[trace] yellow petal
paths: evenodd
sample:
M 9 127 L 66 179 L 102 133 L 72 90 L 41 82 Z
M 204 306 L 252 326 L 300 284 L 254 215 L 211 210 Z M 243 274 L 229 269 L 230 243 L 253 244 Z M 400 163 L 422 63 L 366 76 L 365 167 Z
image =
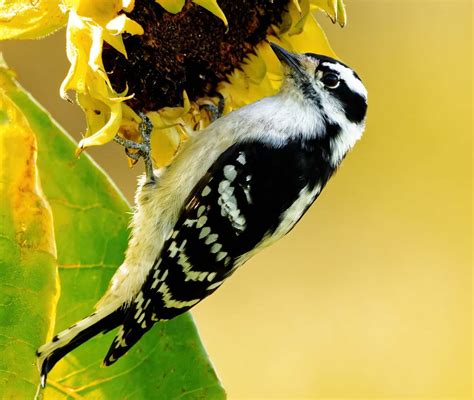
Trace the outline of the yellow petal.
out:
M 96 99 L 94 99 L 90 96 L 82 93 L 77 93 L 77 101 L 80 106 L 84 112 L 86 117 L 87 126 L 87 130 L 85 136 L 89 136 L 98 131 L 106 124 L 109 111 L 109 107 L 104 103 Z
M 287 33 L 292 34 L 299 34 L 309 13 L 310 7 L 309 0 L 301 0 L 297 1 L 295 0 L 289 4 L 287 12 L 283 14 L 282 23 L 274 27 L 274 31 L 279 35 Z
M 178 150 L 181 142 L 180 133 L 174 128 L 170 128 L 160 129 L 154 128 L 152 132 L 151 141 L 152 155 L 153 161 L 157 167 L 165 166 L 170 164 Z
M 135 3 L 135 1 L 133 0 L 122 0 L 122 9 L 126 12 L 130 12 L 133 10 Z
M 248 77 L 252 83 L 258 84 L 265 78 L 267 71 L 265 62 L 263 58 L 257 55 L 253 54 L 249 54 L 244 61 L 242 68 L 244 72 Z
M 277 76 L 281 78 L 281 69 L 279 61 L 275 54 L 268 43 L 265 42 L 260 44 L 257 48 L 257 53 L 264 61 L 266 65 L 266 69 L 269 76 Z M 279 40 L 273 36 L 267 37 L 269 42 L 273 42 L 279 45 Z
M 59 1 L 45 0 L 20 0 L 10 1 L 0 1 L 0 40 L 11 39 L 30 39 L 39 38 L 49 34 L 59 29 L 65 25 L 67 21 L 67 16 L 59 6 Z
M 299 0 L 293 0 L 293 2 L 295 6 L 298 10 L 300 12 L 301 12 L 301 8 L 299 2 Z
M 92 41 L 91 45 L 88 44 L 84 47 L 90 48 L 88 60 L 88 64 L 91 69 L 96 72 L 100 70 L 104 70 L 102 63 L 103 36 L 104 30 L 98 26 L 93 25 L 89 27 L 92 36 L 87 35 L 88 39 L 91 39 Z M 108 80 L 108 76 L 106 79 Z
M 87 61 L 89 57 L 90 45 L 91 41 L 90 34 L 83 28 L 85 27 L 81 19 L 76 15 L 74 11 L 70 11 L 66 37 L 66 53 L 71 65 L 67 75 L 61 85 L 60 93 L 63 98 L 67 98 L 67 90 L 75 90 L 79 92 L 84 92 L 86 87 Z
M 292 35 L 300 34 L 302 31 L 310 12 L 310 7 L 309 0 L 300 0 L 300 6 L 301 12 L 297 14 L 292 6 L 290 8 L 290 12 L 292 15 L 292 26 L 288 33 Z
M 183 95 L 183 107 L 166 107 L 159 110 L 160 119 L 157 126 L 164 128 L 165 127 L 169 127 L 177 124 L 179 118 L 188 113 L 191 107 L 189 99 L 187 94 L 184 90 Z
M 133 109 L 124 103 L 122 104 L 122 108 L 123 118 L 138 123 L 142 120 L 141 119 Z
M 191 0 L 193 1 L 193 3 L 197 4 L 206 9 L 213 14 L 223 21 L 223 23 L 228 27 L 228 23 L 227 19 L 222 10 L 218 5 L 216 0 Z
M 156 2 L 162 6 L 165 10 L 171 13 L 175 14 L 181 11 L 184 6 L 185 2 L 185 0 L 156 0 Z
M 347 17 L 345 7 L 343 0 L 338 0 L 337 3 L 337 21 L 341 27 L 344 27 L 346 25 L 347 21 Z
M 317 22 L 314 17 L 309 17 L 304 26 L 303 32 L 299 35 L 290 36 L 285 38 L 293 50 L 295 52 L 299 53 L 310 52 L 335 57 L 335 54 L 333 50 L 330 46 L 326 36 L 324 32 Z
M 91 0 L 70 0 L 71 8 L 76 11 L 77 14 L 82 17 L 88 18 L 93 21 L 97 24 L 104 26 L 118 14 L 122 9 L 122 2 L 118 0 L 109 0 L 105 1 Z
M 323 11 L 329 16 L 333 23 L 335 23 L 337 18 L 337 0 L 311 0 L 311 4 L 317 8 L 318 8 Z
M 122 107 L 120 103 L 110 104 L 110 110 L 109 117 L 105 125 L 98 131 L 90 136 L 83 138 L 78 145 L 78 149 L 77 153 L 79 153 L 85 148 L 92 146 L 101 145 L 106 143 L 110 141 L 114 138 L 118 131 L 121 123 L 122 115 Z
M 118 35 L 125 32 L 129 33 L 133 35 L 143 35 L 144 31 L 141 25 L 131 19 L 124 14 L 120 14 L 115 18 L 111 20 L 107 23 L 106 28 L 112 35 Z
M 338 22 L 341 27 L 345 26 L 346 22 L 346 13 L 344 4 L 343 0 L 311 0 L 311 5 L 322 10 L 326 12 L 326 13 L 331 19 L 334 23 Z
M 124 43 L 123 44 L 123 39 L 121 35 L 114 35 L 109 32 L 106 29 L 103 34 L 103 39 L 109 44 L 116 50 L 122 54 L 127 58 L 127 54 Z

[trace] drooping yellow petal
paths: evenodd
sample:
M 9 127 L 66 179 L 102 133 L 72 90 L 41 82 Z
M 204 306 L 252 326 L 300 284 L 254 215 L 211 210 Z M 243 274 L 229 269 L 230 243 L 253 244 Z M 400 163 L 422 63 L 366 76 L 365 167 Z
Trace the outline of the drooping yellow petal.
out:
M 117 134 L 122 123 L 122 110 L 124 106 L 123 102 L 129 99 L 134 95 L 127 96 L 127 89 L 122 93 L 117 93 L 113 88 L 104 67 L 102 57 L 103 45 L 105 41 L 126 56 L 126 52 L 121 34 L 125 32 L 132 34 L 144 34 L 141 26 L 124 14 L 117 14 L 121 11 L 133 8 L 133 0 L 117 0 L 98 2 L 91 0 L 66 0 L 70 8 L 67 30 L 67 56 L 71 63 L 70 69 L 66 78 L 61 86 L 61 95 L 66 98 L 68 89 L 76 91 L 77 101 L 85 113 L 87 125 L 84 139 L 80 143 L 78 152 L 89 146 L 100 145 L 110 141 Z
M 194 3 L 199 5 L 207 10 L 222 20 L 225 25 L 228 26 L 228 23 L 227 19 L 222 10 L 218 5 L 216 0 L 193 0 Z
M 86 61 L 89 56 L 91 39 L 90 34 L 85 28 L 85 25 L 76 13 L 71 10 L 69 17 L 66 35 L 66 53 L 71 65 L 67 75 L 61 85 L 60 93 L 63 98 L 67 98 L 67 90 L 75 90 L 80 93 L 85 92 L 86 82 L 86 75 L 88 66 Z
M 85 113 L 86 120 L 87 126 L 86 136 L 98 131 L 107 123 L 109 108 L 106 104 L 98 100 L 93 98 L 89 95 L 85 93 L 77 93 L 77 102 Z
M 91 0 L 67 0 L 70 6 L 79 16 L 90 19 L 90 20 L 99 25 L 104 26 L 111 20 L 116 17 L 123 7 L 122 1 L 118 0 L 109 0 L 105 1 Z
M 343 0 L 311 0 L 311 6 L 314 8 L 318 8 L 326 13 L 331 19 L 334 23 L 338 22 L 340 26 L 345 26 L 346 22 L 346 15 L 345 8 Z
M 344 27 L 346 25 L 347 21 L 347 17 L 345 7 L 343 0 L 339 0 L 337 4 L 337 21 L 341 27 Z
M 114 138 L 118 131 L 120 127 L 122 118 L 122 107 L 120 103 L 109 104 L 110 110 L 107 121 L 103 127 L 96 132 L 91 135 L 86 137 L 81 140 L 78 146 L 78 154 L 85 148 L 92 146 L 101 145 L 106 143 L 110 141 Z
M 114 35 L 109 32 L 109 31 L 105 30 L 103 33 L 103 39 L 109 44 L 116 50 L 127 58 L 127 54 L 123 39 L 121 35 Z
M 60 5 L 59 1 L 47 0 L 17 0 L 13 1 L 9 0 L 0 1 L 0 40 L 13 39 L 31 39 L 40 38 L 49 34 L 59 29 L 65 25 L 67 21 L 67 17 Z
M 181 11 L 184 6 L 185 2 L 185 0 L 156 0 L 156 2 L 162 6 L 165 10 L 171 13 L 175 14 Z
M 89 27 L 91 42 L 89 48 L 90 48 L 88 60 L 88 66 L 95 72 L 104 71 L 105 73 L 102 63 L 103 36 L 104 31 L 101 27 L 94 25 Z M 108 78 L 106 75 L 105 78 L 108 82 Z
M 116 17 L 107 23 L 106 28 L 110 33 L 114 35 L 118 35 L 125 32 L 129 33 L 133 35 L 143 35 L 144 31 L 141 25 L 131 19 L 124 14 L 121 14 Z

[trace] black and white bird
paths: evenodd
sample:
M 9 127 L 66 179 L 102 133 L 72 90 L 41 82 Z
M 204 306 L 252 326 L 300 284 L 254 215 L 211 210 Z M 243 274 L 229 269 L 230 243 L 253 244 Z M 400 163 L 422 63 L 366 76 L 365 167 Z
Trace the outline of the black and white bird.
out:
M 48 373 L 62 357 L 97 334 L 119 327 L 118 332 L 104 360 L 104 365 L 110 365 L 120 358 L 157 322 L 171 319 L 187 311 L 212 293 L 255 253 L 286 235 L 300 219 L 320 193 L 347 153 L 361 136 L 364 129 L 367 104 L 367 91 L 358 76 L 351 68 L 332 58 L 314 54 L 293 54 L 274 44 L 270 44 L 285 69 L 285 78 L 279 93 L 239 109 L 217 120 L 187 143 L 171 165 L 165 169 L 153 172 L 149 158 L 144 154 L 148 167 L 137 192 L 136 207 L 132 222 L 132 232 L 124 262 L 117 271 L 108 290 L 97 306 L 95 312 L 57 335 L 37 351 L 43 387 Z

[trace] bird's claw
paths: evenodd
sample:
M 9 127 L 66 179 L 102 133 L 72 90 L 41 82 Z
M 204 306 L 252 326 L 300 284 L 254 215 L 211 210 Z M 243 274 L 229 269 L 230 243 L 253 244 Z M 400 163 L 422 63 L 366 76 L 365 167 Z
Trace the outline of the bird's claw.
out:
M 151 134 L 153 127 L 151 120 L 143 113 L 139 111 L 139 115 L 142 120 L 139 125 L 139 131 L 142 141 L 141 143 L 125 139 L 117 135 L 114 137 L 114 141 L 124 147 L 128 157 L 136 161 L 138 161 L 140 157 L 144 159 L 146 171 L 147 182 L 155 182 L 155 177 L 153 171 L 153 166 L 151 156 Z M 135 152 L 131 152 L 130 150 L 136 150 Z
M 201 105 L 201 109 L 202 108 L 206 109 L 209 113 L 211 122 L 213 122 L 219 118 L 223 115 L 224 106 L 225 104 L 224 98 L 219 92 L 218 94 L 218 104 L 216 105 L 210 101 L 210 100 Z

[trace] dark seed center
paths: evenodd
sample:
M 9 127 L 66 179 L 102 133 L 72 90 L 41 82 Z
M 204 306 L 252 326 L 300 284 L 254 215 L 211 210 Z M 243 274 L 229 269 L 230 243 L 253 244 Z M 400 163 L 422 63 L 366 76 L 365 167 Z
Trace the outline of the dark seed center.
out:
M 226 15 L 229 25 L 228 30 L 222 21 L 208 11 L 188 0 L 182 11 L 175 15 L 167 12 L 153 0 L 137 0 L 133 11 L 129 16 L 144 28 L 144 35 L 138 36 L 123 35 L 128 55 L 127 59 L 108 45 L 104 45 L 103 58 L 105 67 L 115 90 L 121 92 L 128 86 L 128 94 L 134 93 L 135 97 L 127 102 L 135 111 L 147 111 L 156 110 L 166 106 L 181 106 L 183 101 L 183 89 L 192 101 L 203 96 L 212 96 L 216 94 L 217 84 L 225 79 L 234 69 L 239 67 L 247 54 L 252 51 L 259 42 L 264 40 L 272 25 L 278 25 L 289 0 L 219 0 L 218 4 Z

